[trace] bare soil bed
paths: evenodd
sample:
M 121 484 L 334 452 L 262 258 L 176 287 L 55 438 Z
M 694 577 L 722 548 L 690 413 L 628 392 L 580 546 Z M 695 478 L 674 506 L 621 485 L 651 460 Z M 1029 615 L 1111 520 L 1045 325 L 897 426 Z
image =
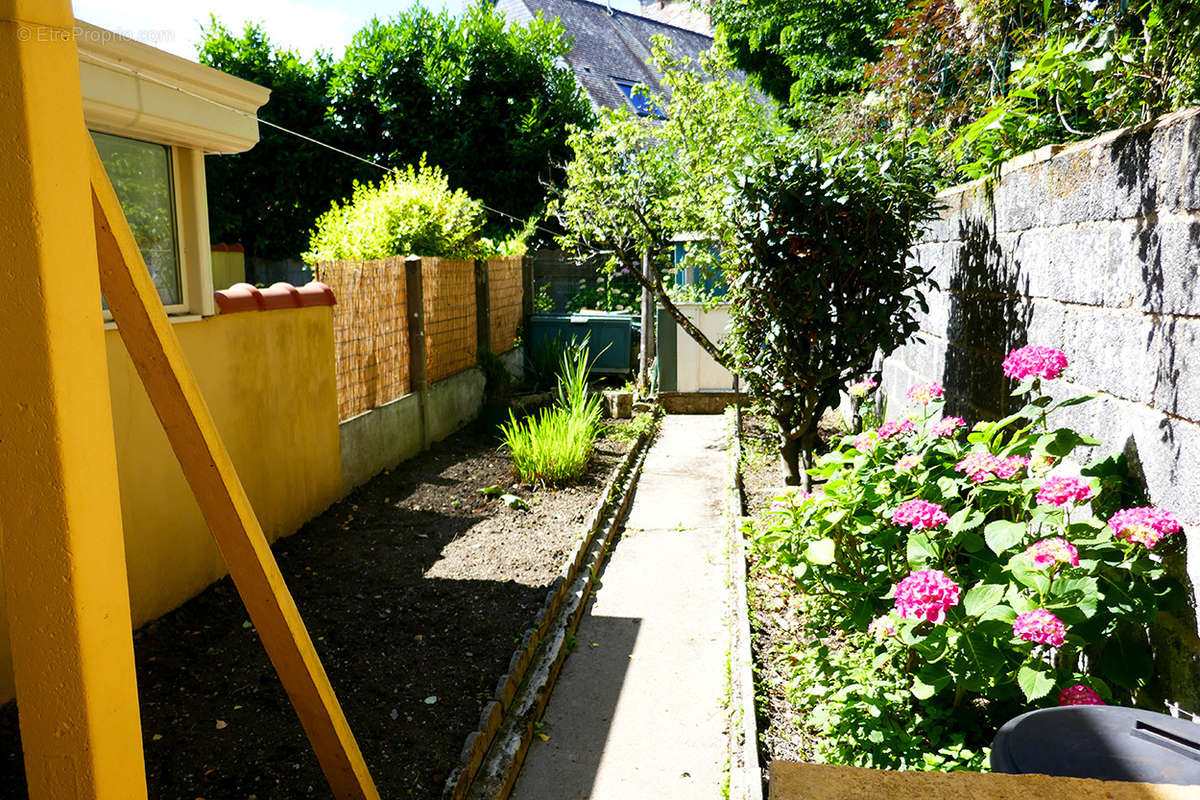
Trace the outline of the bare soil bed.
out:
M 436 798 L 524 631 L 533 621 L 611 473 L 629 445 L 614 439 L 599 440 L 590 470 L 579 485 L 557 491 L 513 486 L 510 456 L 499 451 L 493 433 L 463 431 L 364 485 L 273 549 L 378 786 L 387 798 Z M 317 761 L 228 577 L 173 612 L 139 630 L 134 637 L 150 797 L 160 800 L 331 797 Z M 0 799 L 26 797 L 15 707 L 0 708 Z M 498 484 L 528 500 L 529 510 L 513 509 L 480 494 L 480 488 Z
M 748 565 L 747 592 L 750 609 L 756 690 L 756 713 L 764 775 L 774 759 L 811 760 L 802 713 L 787 699 L 785 689 L 790 676 L 793 651 L 803 646 L 799 612 L 794 602 L 796 596 L 783 579 L 760 567 L 753 549 L 747 549 Z M 778 460 L 775 427 L 767 417 L 747 414 L 743 419 L 742 438 L 743 455 L 741 466 L 747 515 L 754 516 L 766 510 L 775 493 L 783 484 L 783 473 Z M 829 415 L 821 423 L 821 440 L 830 441 L 838 435 L 835 416 Z M 819 453 L 826 448 L 822 442 Z

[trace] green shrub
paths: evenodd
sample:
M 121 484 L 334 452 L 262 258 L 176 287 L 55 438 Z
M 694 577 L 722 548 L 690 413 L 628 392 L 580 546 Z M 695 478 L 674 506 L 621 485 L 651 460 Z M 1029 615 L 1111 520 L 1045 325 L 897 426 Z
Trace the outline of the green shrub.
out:
M 343 204 L 334 202 L 330 210 L 317 219 L 310 240 L 310 249 L 304 256 L 309 263 L 342 259 L 370 259 L 413 255 L 452 258 L 484 258 L 522 253 L 524 231 L 513 239 L 498 243 L 479 236 L 485 220 L 483 205 L 462 190 L 452 190 L 444 173 L 437 167 L 428 167 L 422 163 L 389 173 L 376 184 L 355 182 L 351 201 Z
M 510 421 L 501 428 L 505 444 L 512 453 L 515 473 L 522 482 L 550 485 L 561 485 L 578 479 L 587 469 L 595 440 L 601 428 L 601 398 L 589 390 L 587 379 L 591 364 L 587 341 L 566 347 L 561 354 L 557 404 L 523 420 L 517 420 L 510 411 Z
M 641 286 L 629 272 L 628 268 L 609 265 L 602 268 L 595 279 L 580 280 L 578 290 L 567 302 L 566 311 L 574 312 L 589 308 L 611 312 L 617 311 L 632 312 L 640 304 Z
M 536 312 L 552 312 L 554 309 L 554 300 L 550 293 L 549 283 L 543 283 L 536 291 L 533 298 L 533 307 Z
M 877 353 L 889 354 L 916 334 L 930 274 L 908 257 L 924 222 L 933 215 L 932 154 L 922 143 L 888 138 L 831 152 L 804 136 L 780 142 L 770 153 L 746 166 L 730 204 L 734 244 L 725 263 L 732 314 L 725 346 L 733 359 L 733 370 L 776 424 L 786 484 L 808 486 L 808 471 L 818 439 L 818 424 L 825 411 L 836 406 L 844 384 L 867 369 Z
M 805 760 L 880 769 L 985 770 L 989 749 L 967 745 L 970 740 L 987 740 L 976 732 L 977 722 L 938 701 L 920 701 L 911 694 L 896 639 L 881 642 L 870 633 L 839 630 L 839 621 L 817 597 L 802 597 L 798 609 L 804 616 L 797 640 L 784 644 L 774 657 L 785 661 L 789 680 L 782 690 L 786 701 L 804 712 L 801 719 L 808 747 Z M 970 736 L 962 728 L 972 728 Z
M 1169 512 L 1139 505 L 1127 494 L 1118 458 L 1098 460 L 1077 476 L 1066 462 L 1079 447 L 1095 447 L 1100 441 L 1048 423 L 1056 409 L 1086 401 L 1086 397 L 1054 402 L 1041 388 L 1067 365 L 1066 355 L 1050 348 L 1027 347 L 1012 351 L 1004 371 L 1021 382 L 1013 396 L 1027 396 L 1025 407 L 1002 420 L 979 422 L 961 439 L 961 418 L 936 419 L 944 390 L 936 383 L 913 387 L 908 395 L 914 414 L 848 438 L 812 471 L 825 482 L 817 494 L 795 493 L 774 501 L 754 540 L 764 562 L 825 609 L 848 641 L 869 630 L 879 638 L 870 649 L 895 675 L 904 696 L 896 714 L 910 713 L 911 698 L 960 717 L 946 735 L 967 735 L 966 745 L 978 749 L 1006 719 L 1041 704 L 1135 700 L 1154 675 L 1145 626 L 1181 598 L 1181 587 L 1165 573 L 1161 553 L 1178 546 L 1180 525 Z

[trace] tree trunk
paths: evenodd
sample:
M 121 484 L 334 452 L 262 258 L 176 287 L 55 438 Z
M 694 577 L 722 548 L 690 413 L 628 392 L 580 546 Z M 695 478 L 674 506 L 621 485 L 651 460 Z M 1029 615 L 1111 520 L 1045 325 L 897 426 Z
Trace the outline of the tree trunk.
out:
M 801 450 L 799 438 L 790 436 L 788 432 L 780 431 L 780 460 L 786 486 L 800 486 L 807 492 L 810 487 L 810 476 L 801 467 Z
M 733 372 L 737 369 L 731 357 L 714 343 L 693 323 L 681 312 L 668 295 L 658 269 L 650 258 L 650 269 L 645 273 L 625 255 L 618 251 L 617 257 L 644 289 L 648 289 L 653 297 L 669 314 L 686 334 L 720 365 Z
M 808 471 L 815 465 L 815 451 L 817 439 L 817 427 L 815 421 L 810 428 L 798 438 L 797 442 L 800 452 L 800 464 L 802 471 L 802 488 L 806 491 L 811 491 L 811 477 Z

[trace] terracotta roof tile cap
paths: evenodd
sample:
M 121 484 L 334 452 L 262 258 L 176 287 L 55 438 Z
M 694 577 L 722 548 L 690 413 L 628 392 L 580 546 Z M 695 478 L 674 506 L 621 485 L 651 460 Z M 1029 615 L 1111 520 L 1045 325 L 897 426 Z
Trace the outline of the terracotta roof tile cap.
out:
M 214 293 L 217 304 L 221 312 L 226 314 L 244 311 L 335 305 L 336 299 L 331 289 L 326 284 L 314 281 L 298 288 L 287 282 L 277 282 L 263 291 L 247 283 L 240 283 Z

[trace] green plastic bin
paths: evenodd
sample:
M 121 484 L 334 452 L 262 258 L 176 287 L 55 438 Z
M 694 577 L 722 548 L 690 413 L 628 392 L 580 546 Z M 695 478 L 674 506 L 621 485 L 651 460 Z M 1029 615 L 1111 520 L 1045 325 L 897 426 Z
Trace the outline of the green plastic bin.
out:
M 591 371 L 596 374 L 629 374 L 633 369 L 634 328 L 640 328 L 632 315 L 625 314 L 593 312 L 559 314 L 549 313 L 537 313 L 530 315 L 529 326 L 530 344 L 533 349 L 549 346 L 556 341 L 564 345 L 588 339 L 591 356 L 596 361 Z

